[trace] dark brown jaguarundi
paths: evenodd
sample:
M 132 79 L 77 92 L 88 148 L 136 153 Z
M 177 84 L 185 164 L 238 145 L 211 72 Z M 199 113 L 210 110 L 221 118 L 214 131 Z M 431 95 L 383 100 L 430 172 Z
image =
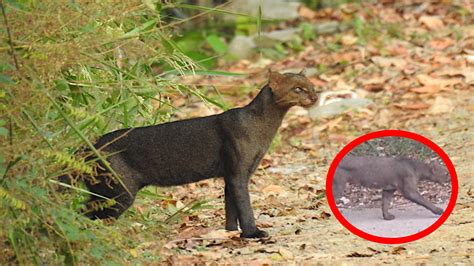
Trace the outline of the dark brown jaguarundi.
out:
M 337 168 L 333 181 L 333 193 L 335 201 L 343 196 L 344 188 L 346 183 L 358 184 L 366 187 L 382 189 L 382 212 L 384 220 L 391 220 L 396 217 L 388 212 L 389 206 L 395 191 L 398 190 L 405 198 L 422 206 L 439 215 L 445 211 L 424 198 L 420 193 L 417 186 L 419 180 L 428 180 L 439 183 L 450 182 L 450 176 L 446 168 L 436 162 L 429 164 L 416 160 L 407 158 L 399 157 L 394 158 L 390 157 L 381 157 L 369 156 L 365 157 L 351 156 L 346 156 L 340 163 Z
M 224 177 L 225 185 L 225 196 L 226 230 L 238 230 L 238 224 L 242 230 L 241 237 L 250 238 L 260 238 L 268 236 L 267 232 L 257 229 L 249 195 L 248 184 L 251 176 L 269 147 L 289 108 L 296 105 L 307 107 L 312 105 L 317 101 L 318 97 L 313 85 L 303 74 L 288 73 L 284 74 L 270 71 L 268 84 L 264 86 L 256 97 L 246 106 L 229 110 L 220 114 L 166 123 L 159 125 L 118 130 L 100 137 L 94 146 L 100 151 L 105 153 L 112 169 L 118 174 L 129 192 L 118 182 L 111 180 L 111 174 L 103 165 L 97 168 L 97 174 L 81 178 L 91 192 L 117 201 L 114 206 L 103 208 L 92 208 L 95 202 L 105 202 L 102 198 L 92 195 L 86 205 L 88 206 L 87 216 L 93 219 L 100 218 L 118 217 L 131 206 L 138 191 L 147 185 L 168 186 L 181 185 L 215 177 Z M 59 181 L 67 183 L 71 181 L 69 176 L 62 176 Z M 89 156 L 86 160 L 96 160 L 95 156 Z

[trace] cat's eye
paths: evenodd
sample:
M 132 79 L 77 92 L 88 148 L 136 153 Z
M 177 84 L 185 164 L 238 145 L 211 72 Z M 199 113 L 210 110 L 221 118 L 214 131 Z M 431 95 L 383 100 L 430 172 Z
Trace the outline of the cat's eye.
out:
M 297 87 L 293 90 L 297 93 L 300 93 L 304 91 L 302 88 L 298 87 Z

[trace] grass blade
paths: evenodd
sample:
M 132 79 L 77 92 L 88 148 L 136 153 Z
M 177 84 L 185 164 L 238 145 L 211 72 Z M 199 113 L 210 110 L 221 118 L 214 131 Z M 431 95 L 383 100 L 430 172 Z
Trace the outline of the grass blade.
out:
M 194 75 L 213 76 L 245 76 L 248 74 L 244 73 L 230 72 L 225 71 L 209 70 L 193 70 L 195 71 L 187 70 L 183 70 L 178 72 L 177 70 L 173 70 L 161 74 L 158 76 L 162 76 L 168 74 L 181 74 L 179 73 L 186 75 Z
M 66 122 L 86 144 L 97 157 L 112 174 L 119 182 L 130 195 L 132 195 L 131 193 L 120 177 L 118 175 L 112 168 L 109 163 L 100 153 L 89 140 L 82 132 L 72 121 L 68 116 L 61 108 L 57 102 L 48 94 L 46 94 L 46 95 L 48 99 L 53 105 Z
M 248 14 L 230 11 L 218 8 L 213 8 L 209 7 L 201 6 L 186 4 L 178 4 L 174 7 L 179 8 L 181 8 L 193 10 L 206 11 L 213 13 L 217 13 L 231 15 L 246 17 L 254 19 L 256 19 L 257 18 L 253 16 Z M 265 21 L 274 21 L 271 19 L 265 19 Z

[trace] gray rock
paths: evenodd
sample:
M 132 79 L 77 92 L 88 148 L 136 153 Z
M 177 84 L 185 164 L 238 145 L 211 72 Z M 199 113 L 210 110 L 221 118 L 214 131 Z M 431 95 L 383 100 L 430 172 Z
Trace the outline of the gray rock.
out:
M 318 74 L 319 72 L 320 71 L 316 68 L 312 67 L 306 67 L 302 68 L 288 68 L 282 71 L 282 73 L 298 73 L 302 70 L 304 69 L 303 75 L 310 77 Z
M 228 54 L 237 59 L 242 59 L 251 57 L 255 52 L 254 47 L 255 49 L 256 45 L 253 39 L 253 37 L 243 36 L 239 36 L 239 35 L 234 37 L 229 46 Z
M 268 48 L 273 47 L 273 45 L 277 43 L 282 42 L 290 41 L 296 38 L 298 38 L 298 34 L 302 31 L 298 28 L 289 28 L 289 29 L 270 31 L 272 32 L 262 32 L 260 36 L 254 36 L 254 42 L 260 47 L 264 48 Z
M 329 22 L 325 22 L 318 24 L 315 25 L 314 28 L 315 33 L 320 34 L 327 34 L 334 33 L 338 31 L 339 31 L 339 26 L 340 26 L 339 22 L 335 21 L 327 21 Z
M 289 165 L 285 165 L 277 167 L 270 167 L 267 171 L 267 172 L 272 173 L 276 173 L 286 175 L 293 174 L 299 172 L 301 172 L 307 169 L 307 165 L 290 164 Z
M 268 19 L 289 20 L 294 19 L 299 17 L 298 9 L 301 4 L 295 1 L 275 0 L 262 0 L 258 1 L 252 0 L 234 0 L 226 9 L 231 11 L 248 14 L 253 16 L 257 16 L 258 12 L 259 6 L 261 6 L 262 13 L 262 17 Z M 236 17 L 232 16 L 228 18 Z
M 323 118 L 335 116 L 340 114 L 350 109 L 358 109 L 369 105 L 373 103 L 371 100 L 360 98 L 353 99 L 342 99 L 322 106 L 318 106 L 312 107 L 309 111 L 309 116 L 314 119 L 318 119 Z

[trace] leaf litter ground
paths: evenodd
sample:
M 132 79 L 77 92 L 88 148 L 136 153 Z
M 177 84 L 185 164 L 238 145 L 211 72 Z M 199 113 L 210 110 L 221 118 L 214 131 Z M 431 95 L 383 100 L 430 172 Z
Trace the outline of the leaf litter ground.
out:
M 285 119 L 279 134 L 280 142 L 273 152 L 265 157 L 259 169 L 252 178 L 250 190 L 258 226 L 270 232 L 272 238 L 264 240 L 244 240 L 238 238 L 238 232 L 224 232 L 223 181 L 218 179 L 166 190 L 176 206 L 197 199 L 212 199 L 213 209 L 205 209 L 181 218 L 163 240 L 149 241 L 131 250 L 132 255 L 158 254 L 160 261 L 179 264 L 200 263 L 276 263 L 285 261 L 359 264 L 364 263 L 434 263 L 439 264 L 457 262 L 472 263 L 474 251 L 474 168 L 472 162 L 474 158 L 474 120 L 472 116 L 474 109 L 474 28 L 471 18 L 464 17 L 455 5 L 422 3 L 407 1 L 383 1 L 387 4 L 366 4 L 359 6 L 346 5 L 336 9 L 324 9 L 318 12 L 303 9 L 300 19 L 315 23 L 329 19 L 341 22 L 359 15 L 367 25 L 381 21 L 385 23 L 376 35 L 364 40 L 353 30 L 346 30 L 336 34 L 322 35 L 312 42 L 307 42 L 305 50 L 278 62 L 262 59 L 254 63 L 242 59 L 225 70 L 250 73 L 249 77 L 218 77 L 189 80 L 194 83 L 216 85 L 229 103 L 241 106 L 257 93 L 256 89 L 246 91 L 247 98 L 235 92 L 236 88 L 257 87 L 265 81 L 266 68 L 283 71 L 325 65 L 327 71 L 307 75 L 315 84 L 329 90 L 353 90 L 361 97 L 372 100 L 372 104 L 356 111 L 349 111 L 331 118 L 311 119 L 307 110 L 294 107 Z M 358 136 L 372 131 L 391 128 L 412 131 L 430 138 L 447 152 L 456 167 L 459 180 L 459 196 L 453 213 L 443 226 L 430 235 L 416 242 L 398 245 L 386 245 L 369 242 L 350 233 L 332 215 L 325 197 L 325 180 L 329 165 L 336 154 L 346 143 Z M 183 108 L 180 117 L 206 115 L 217 111 L 198 104 L 189 109 Z M 135 209 L 143 213 L 150 203 L 138 200 Z M 445 201 L 447 195 L 439 195 Z

